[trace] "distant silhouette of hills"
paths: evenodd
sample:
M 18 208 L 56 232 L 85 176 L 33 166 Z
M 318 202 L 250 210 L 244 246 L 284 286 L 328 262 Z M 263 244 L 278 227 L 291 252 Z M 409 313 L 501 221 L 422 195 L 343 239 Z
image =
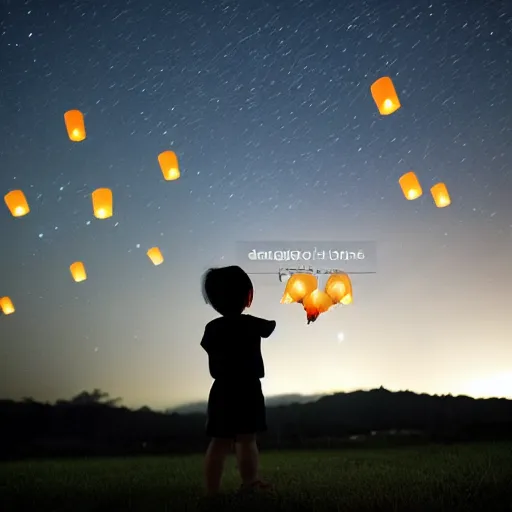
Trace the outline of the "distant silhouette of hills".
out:
M 330 448 L 349 446 L 376 446 L 393 444 L 490 440 L 512 440 L 512 400 L 492 398 L 478 399 L 462 396 L 417 394 L 409 391 L 391 392 L 381 387 L 370 391 L 359 391 L 320 396 L 282 395 L 268 400 L 267 416 L 268 432 L 260 437 L 260 445 L 270 449 Z M 119 398 L 111 399 L 108 394 L 96 389 L 90 393 L 85 391 L 70 400 L 59 400 L 54 404 L 37 402 L 29 398 L 20 401 L 0 400 L 0 459 L 44 457 L 145 454 L 193 453 L 204 450 L 208 441 L 205 435 L 205 404 L 188 404 L 169 413 L 152 411 L 148 406 L 134 410 L 121 406 Z
M 276 395 L 265 399 L 267 407 L 274 407 L 284 405 L 288 405 L 296 403 L 302 404 L 316 401 L 320 398 L 327 395 L 323 394 L 310 395 L 292 394 L 285 394 L 281 395 Z M 167 409 L 165 413 L 191 414 L 196 413 L 202 413 L 206 414 L 207 406 L 207 401 L 203 401 L 199 402 L 196 402 L 184 404 L 176 407 Z

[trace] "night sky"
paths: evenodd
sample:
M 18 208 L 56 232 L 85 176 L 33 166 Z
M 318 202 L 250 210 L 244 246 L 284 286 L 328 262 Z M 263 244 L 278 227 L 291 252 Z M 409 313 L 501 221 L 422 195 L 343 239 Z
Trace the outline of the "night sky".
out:
M 99 387 L 132 408 L 145 405 L 159 409 L 206 398 L 211 384 L 206 355 L 199 345 L 205 324 L 217 315 L 201 298 L 200 276 L 209 265 L 246 264 L 237 253 L 238 241 L 373 241 L 377 249 L 376 274 L 353 275 L 354 304 L 328 312 L 308 327 L 302 306 L 279 304 L 285 286 L 274 276 L 254 275 L 255 297 L 250 313 L 278 321 L 274 336 L 262 343 L 267 375 L 262 384 L 266 395 L 344 391 L 380 387 L 430 393 L 512 396 L 512 325 L 510 304 L 512 245 L 512 11 L 511 1 L 439 0 L 384 1 L 295 0 L 58 1 L 48 2 L 4 0 L 0 6 L 0 193 L 23 189 L 32 210 L 28 216 L 14 219 L 3 202 L 0 211 L 0 296 L 11 296 L 17 312 L 0 318 L 0 397 L 52 401 Z M 380 76 L 391 76 L 403 107 L 391 116 L 379 115 L 369 87 Z M 90 193 L 101 186 L 113 189 L 114 216 L 103 221 L 94 218 Z M 66 135 L 63 114 L 75 108 L 84 112 L 88 139 L 74 144 Z M 171 149 L 180 157 L 181 179 L 165 182 L 157 160 L 159 152 Z M 399 177 L 413 169 L 423 185 L 423 197 L 407 202 L 398 185 Z M 439 180 L 447 184 L 453 204 L 436 209 L 428 189 Z M 89 280 L 75 284 L 68 268 L 76 260 L 85 262 Z M 154 267 L 145 254 L 151 246 L 160 246 L 166 262 Z

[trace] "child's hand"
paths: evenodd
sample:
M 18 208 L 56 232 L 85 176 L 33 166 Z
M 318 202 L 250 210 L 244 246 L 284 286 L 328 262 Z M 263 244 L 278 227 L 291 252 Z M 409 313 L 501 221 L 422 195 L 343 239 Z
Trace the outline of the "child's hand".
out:
M 276 327 L 276 321 L 272 320 L 272 321 L 262 319 L 262 323 L 260 332 L 260 336 L 263 338 L 268 338 L 274 331 Z

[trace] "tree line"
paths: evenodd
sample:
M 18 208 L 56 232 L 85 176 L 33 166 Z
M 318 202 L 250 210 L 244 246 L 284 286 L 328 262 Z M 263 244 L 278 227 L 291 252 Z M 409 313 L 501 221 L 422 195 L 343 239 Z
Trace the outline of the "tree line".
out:
M 358 391 L 324 396 L 313 402 L 267 407 L 268 432 L 259 437 L 261 447 L 267 449 L 298 449 L 331 448 L 348 446 L 369 447 L 416 443 L 482 441 L 512 439 L 512 399 L 476 399 L 464 396 L 418 394 L 408 391 L 392 392 L 382 388 L 369 391 Z M 20 401 L 0 400 L 0 458 L 4 460 L 26 458 L 76 456 L 105 456 L 147 454 L 179 454 L 203 452 L 208 442 L 205 433 L 206 416 L 202 413 L 185 414 L 158 412 L 145 407 L 135 410 L 123 406 L 120 398 L 111 398 L 106 392 L 96 389 L 91 392 L 83 392 L 69 400 L 59 400 L 54 403 L 41 403 L 29 398 Z

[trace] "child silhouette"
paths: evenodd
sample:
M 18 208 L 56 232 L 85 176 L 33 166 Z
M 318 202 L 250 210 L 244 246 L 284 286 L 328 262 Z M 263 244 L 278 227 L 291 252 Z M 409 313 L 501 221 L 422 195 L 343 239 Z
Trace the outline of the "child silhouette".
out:
M 243 311 L 251 305 L 253 298 L 253 287 L 250 277 L 238 265 L 210 269 L 203 275 L 202 286 L 203 297 L 221 316 L 209 322 L 206 326 L 201 345 L 208 355 L 210 375 L 215 380 L 209 393 L 206 432 L 211 439 L 205 458 L 205 477 L 207 494 L 212 495 L 219 491 L 226 457 L 231 450 L 234 441 L 239 472 L 242 480 L 242 489 L 265 488 L 271 487 L 258 478 L 258 448 L 256 442 L 256 434 L 267 430 L 265 403 L 260 380 L 264 375 L 264 367 L 261 351 L 261 338 L 268 338 L 274 331 L 277 322 L 243 314 Z

